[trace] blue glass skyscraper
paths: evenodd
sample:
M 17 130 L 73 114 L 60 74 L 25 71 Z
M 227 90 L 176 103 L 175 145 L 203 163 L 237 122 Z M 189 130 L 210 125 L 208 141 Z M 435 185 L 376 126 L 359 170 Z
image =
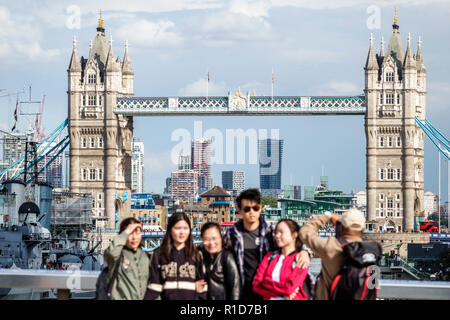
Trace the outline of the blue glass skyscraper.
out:
M 283 140 L 273 139 L 262 139 L 258 141 L 258 155 L 259 159 L 260 181 L 260 188 L 263 195 L 277 196 L 281 191 L 281 184 Z

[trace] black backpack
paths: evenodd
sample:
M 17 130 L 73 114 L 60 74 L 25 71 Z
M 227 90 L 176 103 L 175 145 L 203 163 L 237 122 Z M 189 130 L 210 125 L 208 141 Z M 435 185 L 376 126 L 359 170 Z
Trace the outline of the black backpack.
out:
M 97 280 L 96 285 L 96 300 L 110 300 L 110 298 L 114 283 L 117 277 L 118 271 L 123 259 L 123 253 L 121 253 L 119 258 L 115 265 L 115 267 L 110 281 L 108 284 L 108 277 L 109 269 L 108 264 L 103 268 Z
M 302 288 L 306 295 L 308 300 L 311 300 L 312 298 L 312 294 L 314 287 L 314 286 L 308 271 L 308 274 L 305 279 L 303 283 Z M 273 261 L 280 252 L 279 250 L 276 250 L 269 256 L 268 263 L 269 264 Z M 296 265 L 296 260 L 294 260 L 292 264 L 291 269 L 295 269 L 294 268 Z
M 373 277 L 379 276 L 379 270 L 377 271 L 378 266 L 381 259 L 382 251 L 381 246 L 375 242 L 354 242 L 348 243 L 342 238 L 338 238 L 343 248 L 344 260 L 344 264 L 339 272 L 333 280 L 330 291 L 330 300 L 375 300 L 378 292 L 377 281 L 374 284 Z

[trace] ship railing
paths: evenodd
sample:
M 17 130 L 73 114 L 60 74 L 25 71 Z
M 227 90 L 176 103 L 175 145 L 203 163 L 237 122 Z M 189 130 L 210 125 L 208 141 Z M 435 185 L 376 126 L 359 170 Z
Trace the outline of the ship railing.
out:
M 406 261 L 404 259 L 398 258 L 388 258 L 384 264 L 392 269 L 396 269 L 403 270 L 418 280 L 428 280 L 430 279 L 430 275 L 424 272 L 418 270 L 412 266 Z
M 0 269 L 0 288 L 19 288 L 42 289 L 57 289 L 57 299 L 66 300 L 71 298 L 71 292 L 78 291 L 95 291 L 97 279 L 101 271 L 85 271 L 74 268 L 70 268 L 67 270 L 35 270 L 13 269 Z M 418 281 L 390 280 L 380 279 L 379 284 L 378 299 L 411 300 L 450 300 L 450 282 L 434 281 Z

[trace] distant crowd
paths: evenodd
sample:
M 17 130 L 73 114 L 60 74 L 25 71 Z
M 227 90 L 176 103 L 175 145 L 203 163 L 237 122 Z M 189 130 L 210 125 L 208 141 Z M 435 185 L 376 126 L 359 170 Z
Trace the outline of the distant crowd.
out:
M 361 236 L 366 224 L 363 213 L 355 209 L 350 209 L 341 215 L 326 213 L 314 217 L 300 228 L 296 222 L 290 219 L 281 219 L 275 226 L 267 223 L 262 216 L 261 194 L 258 189 L 247 189 L 236 198 L 238 212 L 241 218 L 223 235 L 220 225 L 214 222 L 206 222 L 201 229 L 201 244 L 197 247 L 193 241 L 190 219 L 183 213 L 175 213 L 168 220 L 167 230 L 160 247 L 150 254 L 142 250 L 142 223 L 134 218 L 126 218 L 121 222 L 119 234 L 105 251 L 104 256 L 107 267 L 103 269 L 97 283 L 97 299 L 128 300 L 156 299 L 167 300 L 309 300 L 313 299 L 322 300 L 335 299 L 358 300 L 375 299 L 377 291 L 373 268 L 377 266 L 381 257 L 381 248 L 379 244 L 362 242 Z M 321 259 L 322 267 L 319 275 L 315 281 L 309 274 L 310 260 L 314 254 Z M 336 237 L 320 237 L 317 232 L 330 221 L 336 229 Z

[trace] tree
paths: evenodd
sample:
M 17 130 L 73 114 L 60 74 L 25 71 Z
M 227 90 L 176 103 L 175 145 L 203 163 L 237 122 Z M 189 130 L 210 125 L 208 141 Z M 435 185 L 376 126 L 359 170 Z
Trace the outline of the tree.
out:
M 277 199 L 273 197 L 269 196 L 263 196 L 261 199 L 262 208 L 263 207 L 267 205 L 272 208 L 277 207 Z

